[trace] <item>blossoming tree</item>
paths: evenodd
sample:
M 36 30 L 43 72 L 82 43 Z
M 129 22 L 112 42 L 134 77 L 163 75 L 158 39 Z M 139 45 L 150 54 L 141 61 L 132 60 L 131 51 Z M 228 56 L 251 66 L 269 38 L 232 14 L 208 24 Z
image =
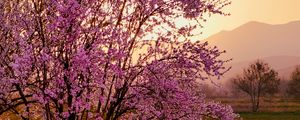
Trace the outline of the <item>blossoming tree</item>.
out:
M 208 14 L 225 14 L 220 10 L 231 2 L 227 1 L 212 0 L 1 0 L 0 5 L 0 110 L 0 115 L 7 114 L 16 116 L 25 120 L 30 119 L 66 119 L 71 120 L 86 119 L 194 119 L 213 118 L 231 120 L 236 116 L 230 106 L 223 105 L 213 102 L 204 101 L 205 96 L 201 92 L 201 81 L 211 76 L 219 77 L 229 69 L 222 66 L 226 61 L 218 58 L 223 52 L 214 47 L 209 47 L 206 43 L 192 42 L 188 39 L 204 20 L 203 15 Z M 179 19 L 185 19 L 187 23 L 175 24 Z

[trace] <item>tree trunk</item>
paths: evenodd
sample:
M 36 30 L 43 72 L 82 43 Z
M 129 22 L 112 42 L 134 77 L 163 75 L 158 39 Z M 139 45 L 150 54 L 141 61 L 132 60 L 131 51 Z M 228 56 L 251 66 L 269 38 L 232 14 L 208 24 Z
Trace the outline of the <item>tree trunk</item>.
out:
M 73 113 L 69 115 L 71 116 L 68 117 L 68 120 L 75 120 L 76 119 L 76 115 L 77 114 Z

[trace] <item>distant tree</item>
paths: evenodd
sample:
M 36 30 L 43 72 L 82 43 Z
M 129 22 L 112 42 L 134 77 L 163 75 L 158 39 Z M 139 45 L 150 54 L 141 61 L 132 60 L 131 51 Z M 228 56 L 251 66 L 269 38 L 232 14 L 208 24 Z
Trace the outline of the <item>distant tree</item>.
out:
M 291 79 L 290 77 L 291 80 L 288 82 L 287 93 L 289 96 L 300 98 L 300 88 L 299 90 L 300 86 L 300 66 L 297 66 L 291 75 Z
M 278 77 L 278 73 L 272 69 L 270 67 L 268 64 L 260 60 L 257 60 L 247 68 L 245 69 L 244 70 L 242 75 L 239 75 L 234 78 L 232 78 L 234 88 L 246 93 L 246 94 L 250 96 L 252 105 L 252 110 L 253 112 L 257 112 L 259 108 L 259 104 L 260 98 L 264 95 L 272 95 L 277 92 L 278 92 L 278 88 L 280 81 Z

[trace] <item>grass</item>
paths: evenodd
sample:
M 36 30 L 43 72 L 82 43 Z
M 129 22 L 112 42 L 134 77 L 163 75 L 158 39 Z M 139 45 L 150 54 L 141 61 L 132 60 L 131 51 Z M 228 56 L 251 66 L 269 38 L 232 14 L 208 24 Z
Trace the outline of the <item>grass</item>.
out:
M 242 119 L 243 117 L 243 120 L 300 120 L 300 111 L 295 111 L 297 112 L 259 112 L 255 113 L 251 112 L 243 112 L 239 113 Z
M 260 106 L 259 111 L 266 112 L 287 112 L 300 111 L 300 99 L 279 98 L 278 98 L 262 98 L 260 102 Z M 230 105 L 231 106 L 232 106 L 235 112 L 250 112 L 251 110 L 251 104 L 249 99 L 247 98 L 216 98 L 211 100 L 220 101 L 221 101 L 221 103 Z
M 231 105 L 233 108 L 235 112 L 240 114 L 241 120 L 300 120 L 300 99 L 286 98 L 279 98 L 281 97 L 273 98 L 263 98 L 261 99 L 259 111 L 261 111 L 262 112 L 253 113 L 255 112 L 250 112 L 251 110 L 251 104 L 248 98 L 244 97 L 246 98 L 217 98 L 213 100 L 220 101 L 225 104 Z
M 240 120 L 300 120 L 300 99 L 277 98 L 269 99 L 262 99 L 260 108 L 258 110 L 262 112 L 252 113 L 254 112 L 248 112 L 251 111 L 251 105 L 248 99 L 246 98 L 216 98 L 211 100 L 220 101 L 224 104 L 226 104 L 231 105 L 236 113 L 239 113 L 242 119 Z M 2 115 L 2 117 L 0 114 L 0 120 L 4 119 L 5 120 L 3 116 L 9 116 L 9 118 L 13 120 L 17 120 L 21 118 L 9 113 L 8 111 L 8 113 Z

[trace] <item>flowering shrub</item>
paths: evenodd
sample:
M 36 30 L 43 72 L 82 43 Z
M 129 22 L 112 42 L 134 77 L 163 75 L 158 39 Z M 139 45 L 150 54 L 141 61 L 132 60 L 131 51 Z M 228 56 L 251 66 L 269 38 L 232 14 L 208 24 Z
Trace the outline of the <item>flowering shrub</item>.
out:
M 204 14 L 209 13 L 226 15 L 220 10 L 225 6 L 231 3 L 227 1 L 209 0 L 31 0 L 12 0 L 10 1 L 0 1 L 0 105 L 0 115 L 7 112 L 11 112 L 23 119 L 67 119 L 72 120 L 81 119 L 203 119 L 207 117 L 228 120 L 234 119 L 235 115 L 230 106 L 204 101 L 205 96 L 200 92 L 201 82 L 211 76 L 219 77 L 229 69 L 222 66 L 228 61 L 219 59 L 223 51 L 219 51 L 216 47 L 210 48 L 207 43 L 191 42 L 188 38 L 194 30 L 198 28 Z M 190 19 L 191 23 L 179 27 L 175 22 L 180 18 Z M 146 40 L 148 35 L 152 36 L 151 40 Z

